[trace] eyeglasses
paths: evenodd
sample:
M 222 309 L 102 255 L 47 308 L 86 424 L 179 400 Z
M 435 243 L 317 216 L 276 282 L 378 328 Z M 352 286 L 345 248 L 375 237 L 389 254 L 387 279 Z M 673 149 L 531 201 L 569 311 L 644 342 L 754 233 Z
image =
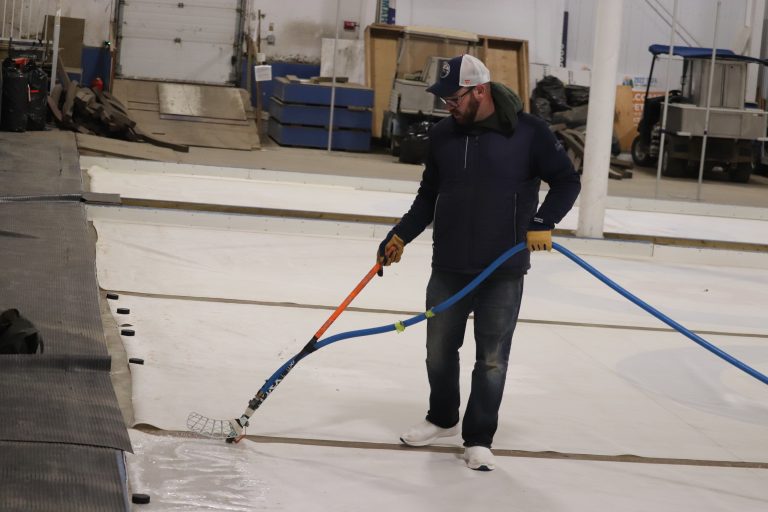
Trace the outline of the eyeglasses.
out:
M 446 98 L 440 97 L 440 100 L 446 105 L 452 107 L 457 107 L 461 101 L 463 97 L 472 91 L 475 87 L 470 87 L 464 92 L 458 95 L 452 97 Z

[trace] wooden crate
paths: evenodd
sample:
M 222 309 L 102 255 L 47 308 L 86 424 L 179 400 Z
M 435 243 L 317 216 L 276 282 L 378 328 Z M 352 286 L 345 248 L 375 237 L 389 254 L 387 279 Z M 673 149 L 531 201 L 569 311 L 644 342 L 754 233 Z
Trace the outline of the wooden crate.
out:
M 374 90 L 374 101 L 372 131 L 373 137 L 381 137 L 383 114 L 387 110 L 396 70 L 398 45 L 398 41 L 405 27 L 397 25 L 373 24 L 367 27 L 365 32 L 366 70 L 366 86 Z M 529 73 L 528 42 L 524 40 L 479 35 L 478 57 L 485 62 L 491 73 L 492 80 L 504 83 L 520 95 L 527 112 L 529 110 L 528 101 L 530 94 L 528 77 Z M 435 55 L 439 48 L 444 51 L 446 43 L 425 41 L 418 44 L 410 44 L 413 53 L 408 57 L 414 62 L 425 62 L 427 57 Z M 456 56 L 461 52 L 457 44 Z
M 632 142 L 637 135 L 637 125 L 635 122 L 633 98 L 634 93 L 631 86 L 619 85 L 616 89 L 614 126 L 614 132 L 619 140 L 620 146 L 622 151 L 630 151 Z
M 325 127 L 329 126 L 330 118 L 329 106 L 286 103 L 273 96 L 269 103 L 269 115 L 283 124 Z M 370 109 L 334 107 L 334 128 L 357 129 L 370 132 L 371 120 L 371 113 Z
M 332 93 L 331 83 L 292 83 L 285 77 L 277 77 L 274 81 L 273 96 L 286 103 L 292 103 L 322 105 L 330 105 Z M 346 83 L 342 85 L 337 84 L 335 89 L 334 105 L 340 107 L 356 107 L 367 108 L 373 105 L 374 94 L 372 90 L 358 85 Z
M 486 65 L 490 71 L 492 80 L 503 83 L 513 89 L 520 97 L 523 102 L 525 111 L 529 111 L 529 74 L 528 41 L 488 36 L 480 36 L 481 50 L 479 57 Z
M 282 146 L 318 148 L 322 149 L 327 147 L 328 135 L 327 128 L 298 125 L 284 124 L 271 116 L 268 123 L 268 135 Z M 359 152 L 368 152 L 370 148 L 371 137 L 369 131 L 340 129 L 333 129 L 332 149 Z

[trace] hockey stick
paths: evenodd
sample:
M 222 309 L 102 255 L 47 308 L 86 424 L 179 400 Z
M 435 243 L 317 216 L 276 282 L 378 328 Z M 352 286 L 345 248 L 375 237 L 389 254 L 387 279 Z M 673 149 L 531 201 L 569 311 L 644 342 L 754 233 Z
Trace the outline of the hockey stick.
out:
M 272 375 L 249 402 L 245 411 L 240 418 L 228 420 L 212 419 L 192 411 L 187 418 L 187 427 L 191 431 L 210 438 L 225 439 L 229 442 L 237 442 L 244 436 L 244 432 L 250 418 L 277 386 L 282 381 L 298 362 L 318 348 L 317 342 L 324 333 L 352 301 L 373 278 L 381 268 L 381 264 L 377 262 L 346 298 L 337 308 L 303 348 Z
M 251 402 L 245 412 L 239 419 L 229 420 L 213 420 L 194 413 L 189 414 L 187 425 L 190 430 L 209 437 L 225 439 L 229 442 L 241 439 L 250 417 L 271 392 L 295 365 L 297 361 L 314 351 L 341 340 L 379 334 L 392 331 L 401 332 L 406 328 L 438 314 L 454 305 L 482 282 L 505 261 L 526 247 L 524 243 L 519 243 L 501 255 L 460 291 L 442 303 L 425 312 L 402 321 L 377 327 L 340 333 L 318 342 L 320 336 L 378 269 L 378 264 L 334 314 L 302 352 L 287 362 L 268 379 Z M 554 242 L 552 247 L 631 302 L 722 359 L 762 382 L 768 385 L 768 377 L 705 340 L 643 301 L 626 290 L 560 244 Z M 305 353 L 310 344 L 312 349 Z
M 525 243 L 519 243 L 501 255 L 460 291 L 442 303 L 425 312 L 403 321 L 375 328 L 344 332 L 319 341 L 323 333 L 362 289 L 380 269 L 381 265 L 377 263 L 301 351 L 281 366 L 263 385 L 249 403 L 244 413 L 237 419 L 213 419 L 194 412 L 189 413 L 187 420 L 187 427 L 191 431 L 209 438 L 224 439 L 228 442 L 239 442 L 245 435 L 245 430 L 252 415 L 277 386 L 301 359 L 318 349 L 340 340 L 383 333 L 394 330 L 401 331 L 410 326 L 433 316 L 449 308 L 466 295 L 510 257 L 526 248 Z

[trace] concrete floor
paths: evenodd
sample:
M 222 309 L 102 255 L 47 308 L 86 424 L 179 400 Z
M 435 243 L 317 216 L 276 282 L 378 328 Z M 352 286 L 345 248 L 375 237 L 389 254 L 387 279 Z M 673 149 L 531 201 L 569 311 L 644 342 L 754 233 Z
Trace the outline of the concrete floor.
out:
M 659 182 L 657 196 L 656 168 L 635 168 L 633 178 L 626 180 L 609 180 L 608 192 L 610 196 L 642 198 L 654 198 L 666 200 L 691 201 L 697 201 L 698 189 L 698 183 L 696 179 L 673 178 L 662 178 Z M 754 175 L 747 184 L 732 183 L 722 180 L 705 180 L 701 187 L 700 203 L 724 204 L 759 207 L 768 207 L 768 178 L 760 175 Z
M 281 147 L 268 138 L 264 136 L 262 149 L 258 151 L 238 151 L 193 147 L 188 154 L 177 153 L 179 163 L 236 167 L 314 173 L 419 181 L 422 173 L 422 165 L 401 164 L 381 148 L 373 147 L 372 153 L 330 152 L 325 150 Z M 768 208 L 768 177 L 754 174 L 749 183 L 741 184 L 718 180 L 704 180 L 699 197 L 697 179 L 662 178 L 657 189 L 655 168 L 636 168 L 632 179 L 608 180 L 608 196 L 686 201 L 719 204 L 725 204 Z

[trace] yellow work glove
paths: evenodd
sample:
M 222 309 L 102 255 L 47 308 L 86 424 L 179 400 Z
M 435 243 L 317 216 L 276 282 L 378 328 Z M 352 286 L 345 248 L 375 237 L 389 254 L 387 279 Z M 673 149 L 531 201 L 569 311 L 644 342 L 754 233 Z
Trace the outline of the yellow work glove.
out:
M 539 230 L 537 231 L 527 231 L 527 249 L 532 252 L 539 250 L 544 250 L 551 251 L 552 247 L 552 230 Z
M 378 260 L 383 266 L 388 266 L 392 263 L 398 263 L 400 260 L 404 251 L 405 242 L 397 235 L 393 233 L 389 238 L 385 240 L 380 244 L 378 254 Z
M 392 263 L 398 263 L 403 255 L 405 243 L 398 235 L 393 234 L 380 243 L 377 253 L 377 262 L 384 266 L 388 266 Z M 379 276 L 383 275 L 383 271 L 379 270 Z

